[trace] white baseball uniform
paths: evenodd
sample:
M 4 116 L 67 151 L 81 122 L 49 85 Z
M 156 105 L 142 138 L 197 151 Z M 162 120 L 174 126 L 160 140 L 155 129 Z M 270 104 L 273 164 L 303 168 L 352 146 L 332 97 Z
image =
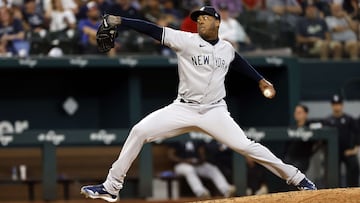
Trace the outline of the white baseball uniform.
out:
M 220 40 L 214 45 L 203 39 L 197 34 L 185 32 L 168 28 L 163 28 L 162 37 L 162 43 L 173 49 L 177 53 L 179 79 L 178 96 L 176 100 L 169 105 L 150 114 L 143 119 L 132 128 L 128 137 L 117 160 L 113 164 L 104 183 L 105 190 L 116 195 L 123 186 L 124 179 L 129 168 L 134 160 L 138 155 L 144 143 L 151 142 L 157 139 L 162 139 L 171 137 L 191 131 L 200 131 L 209 134 L 215 139 L 241 154 L 250 157 L 279 177 L 287 181 L 288 184 L 296 185 L 306 176 L 292 165 L 285 164 L 264 146 L 247 138 L 243 131 L 230 115 L 227 109 L 226 103 L 223 99 L 226 95 L 224 81 L 230 65 L 235 56 L 235 50 L 227 41 Z

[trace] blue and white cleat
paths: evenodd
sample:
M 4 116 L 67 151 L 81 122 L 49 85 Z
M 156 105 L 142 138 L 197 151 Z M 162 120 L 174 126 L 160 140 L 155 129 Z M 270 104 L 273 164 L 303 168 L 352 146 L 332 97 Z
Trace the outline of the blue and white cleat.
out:
M 296 187 L 300 190 L 317 190 L 316 186 L 315 185 L 315 184 L 305 177 Z
M 108 193 L 102 184 L 99 185 L 95 185 L 83 186 L 81 189 L 81 194 L 84 194 L 88 199 L 88 197 L 94 199 L 101 199 L 105 200 L 109 202 L 115 202 L 119 200 L 118 195 L 115 195 Z

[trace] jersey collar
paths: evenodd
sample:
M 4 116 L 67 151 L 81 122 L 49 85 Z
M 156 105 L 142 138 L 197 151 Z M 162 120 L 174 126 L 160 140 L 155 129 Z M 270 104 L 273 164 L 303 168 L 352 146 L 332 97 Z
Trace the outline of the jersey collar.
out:
M 206 41 L 213 45 L 215 45 L 219 40 L 219 38 L 218 38 L 214 40 L 204 40 Z
M 202 39 L 214 46 L 219 40 L 219 38 L 218 38 L 214 40 L 207 40 L 203 38 L 200 36 L 201 38 Z

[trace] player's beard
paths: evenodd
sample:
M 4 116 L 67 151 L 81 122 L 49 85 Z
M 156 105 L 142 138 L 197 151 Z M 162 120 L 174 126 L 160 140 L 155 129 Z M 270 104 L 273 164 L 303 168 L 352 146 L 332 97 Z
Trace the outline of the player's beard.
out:
M 208 26 L 202 26 L 198 25 L 198 32 L 201 37 L 205 40 L 214 40 L 218 38 L 218 28 L 215 24 L 215 23 Z

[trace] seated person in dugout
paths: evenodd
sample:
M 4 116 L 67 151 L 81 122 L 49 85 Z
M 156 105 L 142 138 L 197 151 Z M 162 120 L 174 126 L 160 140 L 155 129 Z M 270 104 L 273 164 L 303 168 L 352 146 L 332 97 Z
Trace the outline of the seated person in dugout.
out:
M 211 196 L 209 191 L 203 184 L 199 178 L 202 177 L 209 178 L 223 195 L 225 197 L 229 197 L 234 195 L 236 191 L 235 187 L 228 182 L 225 177 L 221 172 L 218 167 L 206 161 L 205 152 L 203 142 L 198 140 L 188 139 L 189 140 L 176 142 L 171 145 L 168 154 L 169 159 L 175 163 L 174 170 L 176 175 L 184 176 L 193 193 L 198 197 L 206 198 Z

